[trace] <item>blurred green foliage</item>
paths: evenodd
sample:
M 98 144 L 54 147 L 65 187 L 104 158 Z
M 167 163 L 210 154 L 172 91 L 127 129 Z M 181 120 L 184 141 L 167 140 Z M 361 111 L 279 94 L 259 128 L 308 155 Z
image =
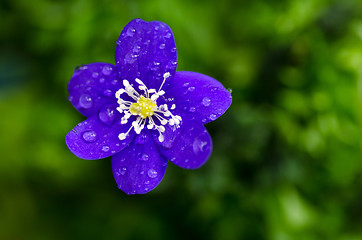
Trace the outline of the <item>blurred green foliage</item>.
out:
M 0 4 L 0 188 L 0 239 L 226 239 L 247 239 L 296 240 L 330 239 L 353 240 L 362 239 L 362 171 L 361 138 L 362 104 L 362 2 L 358 0 L 331 1 L 327 0 L 254 0 L 195 1 L 189 0 L 107 0 L 103 1 L 89 0 L 60 1 L 56 0 L 2 0 Z M 118 190 L 112 175 L 110 159 L 86 161 L 77 158 L 65 147 L 64 136 L 83 118 L 67 100 L 67 84 L 76 65 L 97 62 L 114 62 L 115 42 L 123 27 L 133 18 L 164 21 L 173 29 L 178 49 L 179 69 L 201 72 L 214 77 L 232 90 L 233 104 L 223 117 L 207 125 L 214 142 L 214 152 L 206 165 L 195 171 L 185 170 L 170 164 L 163 181 L 157 188 L 147 195 L 127 196 Z

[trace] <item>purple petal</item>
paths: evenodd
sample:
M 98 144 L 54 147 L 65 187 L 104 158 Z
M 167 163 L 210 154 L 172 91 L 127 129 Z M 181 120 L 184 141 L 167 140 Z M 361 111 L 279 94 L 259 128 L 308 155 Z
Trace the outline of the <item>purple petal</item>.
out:
M 121 83 L 113 65 L 106 63 L 91 63 L 93 64 L 83 65 L 75 69 L 74 73 L 68 85 L 69 95 L 69 99 L 73 106 L 80 112 L 87 117 L 97 114 L 100 109 L 104 104 L 116 102 L 115 93 L 120 87 Z
M 164 23 L 156 21 L 150 22 L 146 22 L 140 19 L 135 19 L 126 25 L 117 41 L 117 45 L 116 49 L 115 58 L 117 68 L 122 79 L 126 79 L 132 83 L 136 77 L 140 79 L 146 84 L 148 88 L 160 89 L 159 88 L 163 80 L 163 74 L 169 72 L 173 78 L 177 65 L 177 60 L 176 47 L 171 29 Z M 170 81 L 166 81 L 162 89 L 166 89 Z M 168 80 L 172 79 L 171 76 Z
M 184 121 L 182 126 L 179 131 L 181 132 L 171 148 L 167 149 L 162 147 L 159 148 L 162 154 L 175 164 L 183 168 L 192 169 L 199 168 L 207 161 L 211 154 L 212 148 L 212 141 L 210 136 L 205 128 L 202 124 L 189 121 Z
M 148 139 L 145 141 L 139 141 L 138 137 L 144 139 L 140 134 L 136 137 L 136 141 L 132 141 L 130 145 L 117 154 L 112 157 L 112 169 L 114 177 L 119 188 L 127 194 L 141 194 L 149 192 L 157 186 L 161 181 L 165 172 L 167 164 L 167 160 L 160 154 L 148 132 L 147 131 Z
M 114 154 L 120 151 L 128 145 L 133 138 L 135 133 L 132 129 L 128 136 L 125 140 L 119 141 L 118 134 L 127 132 L 131 125 L 131 121 L 128 121 L 128 123 L 123 125 L 119 124 L 119 120 L 114 118 L 114 123 L 106 122 L 109 124 L 105 124 L 101 119 L 100 115 L 96 115 L 91 117 L 83 122 L 78 124 L 75 128 L 68 133 L 66 137 L 66 143 L 68 147 L 76 156 L 81 158 L 90 160 L 104 158 Z M 112 118 L 112 117 L 106 119 L 108 120 Z
M 220 82 L 208 76 L 196 72 L 178 71 L 173 80 L 173 84 L 166 94 L 174 97 L 176 106 L 175 112 L 182 116 L 184 118 L 202 121 L 203 124 L 214 120 L 221 116 L 226 111 L 230 105 L 232 100 L 231 94 L 224 88 Z

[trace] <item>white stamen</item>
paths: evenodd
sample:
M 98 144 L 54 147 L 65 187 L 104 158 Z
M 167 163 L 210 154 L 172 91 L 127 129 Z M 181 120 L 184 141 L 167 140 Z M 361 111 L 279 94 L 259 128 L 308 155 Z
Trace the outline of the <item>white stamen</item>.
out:
M 132 121 L 131 126 L 126 133 L 119 133 L 118 138 L 123 141 L 128 135 L 132 128 L 139 135 L 144 128 L 157 130 L 159 133 L 158 141 L 163 142 L 165 137 L 162 133 L 166 130 L 164 126 L 168 124 L 171 126 L 175 126 L 178 128 L 181 122 L 181 117 L 177 115 L 173 115 L 171 111 L 175 109 L 177 105 L 172 104 L 170 108 L 167 104 L 163 104 L 157 107 L 157 99 L 166 93 L 162 88 L 167 78 L 170 78 L 170 73 L 166 72 L 163 76 L 163 80 L 158 91 L 155 89 L 148 89 L 147 87 L 140 79 L 136 78 L 135 81 L 138 85 L 137 89 L 144 92 L 142 95 L 125 79 L 123 81 L 124 88 L 119 89 L 115 94 L 119 106 L 116 108 L 119 112 L 124 114 L 121 120 L 121 124 L 126 124 L 132 115 L 136 118 Z M 125 93 L 135 101 L 126 101 L 120 97 Z M 138 101 L 142 96 L 142 99 L 148 98 L 150 103 L 148 103 L 143 100 Z M 155 118 L 158 121 L 156 125 Z

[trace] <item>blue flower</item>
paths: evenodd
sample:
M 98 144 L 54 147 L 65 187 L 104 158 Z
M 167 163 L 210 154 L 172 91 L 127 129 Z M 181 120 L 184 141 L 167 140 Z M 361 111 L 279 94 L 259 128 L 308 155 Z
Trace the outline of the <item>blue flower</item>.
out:
M 140 19 L 134 19 L 123 30 L 117 42 L 115 57 L 116 64 L 98 63 L 83 65 L 75 70 L 68 87 L 69 93 L 69 99 L 75 108 L 88 119 L 80 123 L 66 135 L 66 143 L 69 149 L 78 157 L 91 160 L 104 158 L 112 156 L 112 166 L 114 177 L 120 189 L 128 194 L 141 194 L 146 193 L 155 188 L 163 178 L 168 160 L 180 167 L 190 169 L 198 168 L 206 162 L 212 152 L 212 139 L 203 125 L 216 119 L 224 113 L 231 104 L 231 95 L 218 81 L 210 77 L 199 73 L 182 71 L 176 72 L 177 62 L 176 47 L 171 29 L 165 24 L 157 21 L 147 22 Z

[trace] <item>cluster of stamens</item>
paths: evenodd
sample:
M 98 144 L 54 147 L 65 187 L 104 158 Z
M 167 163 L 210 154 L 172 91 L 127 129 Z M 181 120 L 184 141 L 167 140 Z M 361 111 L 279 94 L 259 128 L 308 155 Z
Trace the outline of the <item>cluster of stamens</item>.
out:
M 162 87 L 167 78 L 170 77 L 170 73 L 168 72 L 163 75 L 163 81 L 158 91 L 155 89 L 148 89 L 147 87 L 140 79 L 136 78 L 135 81 L 139 84 L 138 89 L 144 92 L 141 94 L 133 88 L 133 87 L 127 80 L 123 80 L 124 88 L 119 89 L 115 94 L 115 96 L 118 100 L 118 105 L 117 110 L 125 115 L 121 119 L 121 124 L 126 124 L 131 116 L 137 116 L 130 127 L 127 132 L 118 134 L 119 139 L 124 140 L 132 129 L 139 135 L 147 123 L 147 128 L 157 130 L 159 134 L 158 140 L 163 143 L 164 137 L 162 133 L 165 131 L 164 125 L 168 124 L 171 126 L 179 127 L 182 120 L 180 116 L 172 114 L 170 110 L 174 110 L 177 106 L 173 104 L 168 108 L 167 104 L 157 105 L 157 99 L 166 93 L 162 90 Z M 125 93 L 135 101 L 135 102 L 125 100 L 120 97 Z

